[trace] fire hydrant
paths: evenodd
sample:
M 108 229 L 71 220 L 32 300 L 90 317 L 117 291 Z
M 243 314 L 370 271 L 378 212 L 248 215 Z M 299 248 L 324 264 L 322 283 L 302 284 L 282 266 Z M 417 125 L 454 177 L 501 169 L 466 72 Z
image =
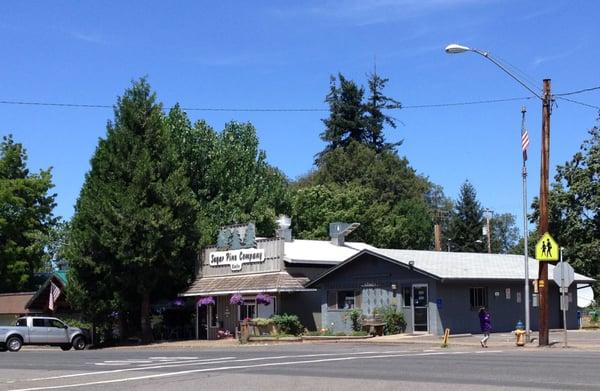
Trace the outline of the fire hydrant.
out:
M 516 337 L 516 346 L 524 346 L 525 344 L 525 338 L 526 332 L 524 329 L 523 323 L 521 321 L 517 322 L 516 329 L 514 333 Z

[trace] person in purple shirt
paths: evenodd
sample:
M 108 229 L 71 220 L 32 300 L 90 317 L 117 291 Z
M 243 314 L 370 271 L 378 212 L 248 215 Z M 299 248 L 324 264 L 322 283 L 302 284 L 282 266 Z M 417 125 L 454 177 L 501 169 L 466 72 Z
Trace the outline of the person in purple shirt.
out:
M 491 320 L 491 314 L 487 311 L 485 307 L 481 307 L 479 312 L 480 326 L 482 332 L 484 336 L 480 342 L 482 347 L 488 348 L 487 343 L 490 336 L 490 333 L 492 329 Z

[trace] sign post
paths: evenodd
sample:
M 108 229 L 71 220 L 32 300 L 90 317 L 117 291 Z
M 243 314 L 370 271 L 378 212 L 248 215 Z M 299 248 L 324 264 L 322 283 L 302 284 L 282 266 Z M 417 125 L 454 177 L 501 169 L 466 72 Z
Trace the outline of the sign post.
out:
M 569 286 L 573 283 L 574 279 L 574 269 L 567 263 L 563 261 L 562 252 L 563 254 L 563 249 L 561 246 L 560 251 L 560 262 L 554 269 L 553 277 L 555 281 L 560 286 L 561 300 L 561 308 L 563 312 L 564 341 L 564 348 L 568 347 L 567 338 L 567 330 L 566 313 L 568 309 L 568 294 L 567 296 Z

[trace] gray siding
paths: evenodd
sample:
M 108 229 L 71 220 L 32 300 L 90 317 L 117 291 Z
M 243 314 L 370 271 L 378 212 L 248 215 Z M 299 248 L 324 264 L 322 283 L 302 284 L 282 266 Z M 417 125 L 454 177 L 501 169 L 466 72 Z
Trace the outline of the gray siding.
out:
M 297 315 L 304 327 L 310 331 L 314 331 L 321 327 L 322 320 L 321 319 L 322 315 L 320 309 L 321 297 L 321 292 L 298 292 L 294 293 L 281 293 L 280 296 L 279 309 L 278 314 L 284 314 L 284 313 Z

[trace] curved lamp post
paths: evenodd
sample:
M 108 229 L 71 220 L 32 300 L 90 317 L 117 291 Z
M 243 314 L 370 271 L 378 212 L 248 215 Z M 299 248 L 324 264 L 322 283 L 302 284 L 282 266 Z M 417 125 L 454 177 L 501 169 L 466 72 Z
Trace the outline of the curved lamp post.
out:
M 488 52 L 454 43 L 449 45 L 445 48 L 445 52 L 449 54 L 458 54 L 468 52 L 473 52 L 482 56 L 494 64 L 514 80 L 542 101 L 543 106 L 542 115 L 542 153 L 539 210 L 540 208 L 539 232 L 542 234 L 548 231 L 548 214 L 547 210 L 548 190 L 549 154 L 550 113 L 552 98 L 550 91 L 550 79 L 544 79 L 544 89 L 542 95 L 533 90 L 501 64 L 492 57 Z M 548 299 L 547 262 L 540 262 L 539 266 L 540 294 L 539 329 L 539 346 L 548 345 L 549 341 L 548 328 Z M 529 292 L 528 250 L 526 245 L 524 253 L 525 257 L 525 312 L 527 339 L 529 342 L 530 319 Z M 525 198 L 526 190 L 526 175 L 525 161 L 523 161 L 524 222 L 524 236 L 526 241 L 528 231 L 527 227 L 526 202 Z

